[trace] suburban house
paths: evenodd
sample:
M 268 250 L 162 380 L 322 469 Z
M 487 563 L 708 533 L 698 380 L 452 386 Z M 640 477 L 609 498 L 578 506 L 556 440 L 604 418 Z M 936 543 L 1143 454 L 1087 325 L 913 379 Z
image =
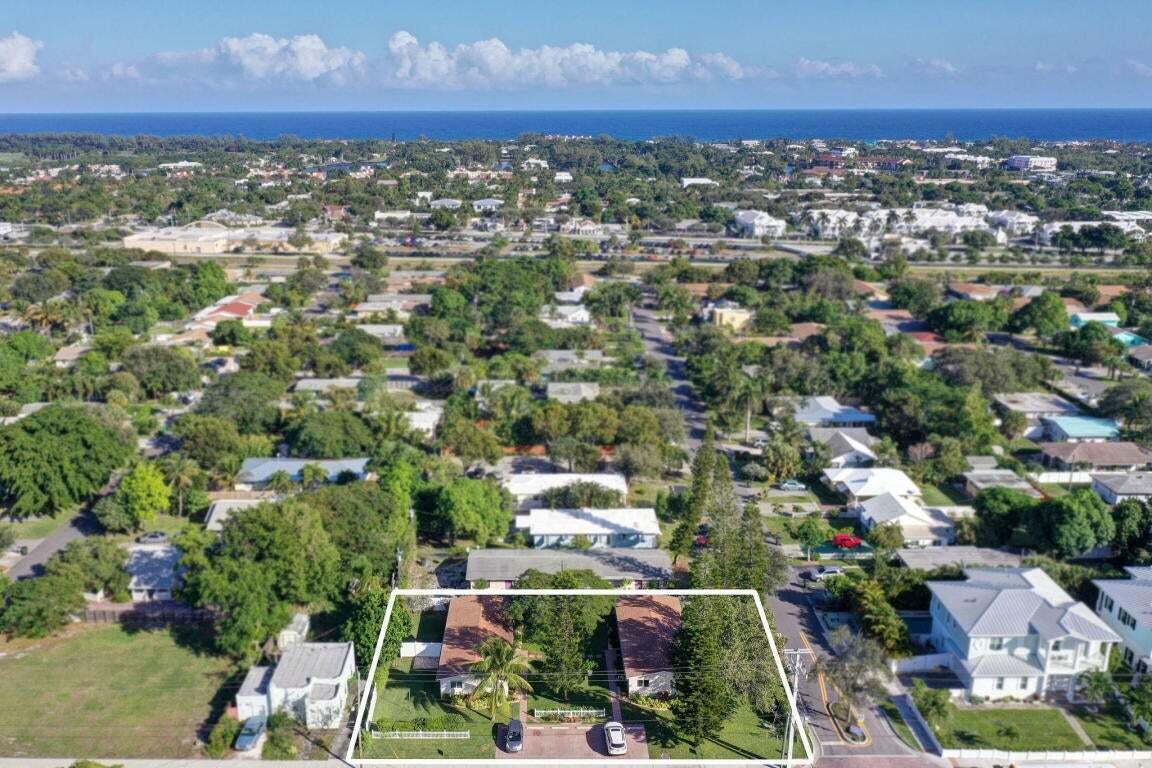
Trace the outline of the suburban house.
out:
M 917 498 L 922 495 L 919 487 L 901 470 L 883 467 L 860 468 L 856 467 L 826 468 L 823 473 L 824 482 L 830 489 L 846 495 L 849 509 L 855 509 L 869 499 L 887 494 L 907 498 Z
M 318 643 L 299 642 L 286 648 L 276 665 L 251 667 L 236 696 L 237 713 L 240 720 L 258 716 L 267 717 L 278 712 L 286 712 L 310 729 L 327 730 L 340 728 L 344 722 L 344 711 L 349 697 L 349 682 L 355 675 L 354 645 L 349 642 Z
M 539 350 L 536 355 L 544 361 L 543 374 L 552 374 L 570 370 L 580 370 L 599 369 L 606 364 L 607 360 L 602 350 Z
M 269 493 L 230 494 L 236 498 L 218 498 L 212 501 L 208 509 L 205 519 L 205 528 L 210 531 L 217 532 L 221 531 L 226 521 L 235 513 L 239 511 L 253 508 L 262 504 L 275 501 L 275 496 Z
M 993 488 L 1005 488 L 1016 491 L 1037 499 L 1044 496 L 1026 480 L 1009 469 L 1001 468 L 988 468 L 986 469 L 976 469 L 963 474 L 964 488 L 968 496 L 974 498 L 984 491 Z
M 438 401 L 420 400 L 415 403 L 412 410 L 408 411 L 404 414 L 410 429 L 421 434 L 426 437 L 430 438 L 434 435 L 444 413 L 444 404 Z
M 548 399 L 568 404 L 598 399 L 600 393 L 600 384 L 593 382 L 552 382 L 547 384 L 546 393 Z
M 653 508 L 579 509 L 556 509 L 536 508 L 517 516 L 514 524 L 516 529 L 524 532 L 533 547 L 573 547 L 585 542 L 592 547 L 631 548 L 651 549 L 656 547 L 661 528 Z
M 1113 506 L 1122 501 L 1132 499 L 1146 502 L 1152 499 L 1152 472 L 1142 471 L 1125 474 L 1098 474 L 1092 476 L 1092 489 L 1108 504 Z
M 1123 659 L 1137 674 L 1147 673 L 1152 665 L 1152 567 L 1125 566 L 1125 570 L 1131 578 L 1099 580 L 1092 581 L 1098 590 L 1096 613 L 1120 636 Z
M 917 498 L 886 493 L 863 502 L 859 508 L 860 520 L 865 529 L 870 531 L 878 525 L 895 524 L 900 528 L 906 547 L 934 547 L 947 546 L 955 540 L 955 526 L 951 518 L 944 512 L 938 509 L 925 507 Z
M 815 427 L 808 430 L 809 439 L 814 443 L 826 446 L 829 453 L 827 466 L 835 468 L 869 466 L 878 458 L 871 448 L 879 441 L 864 428 L 821 428 Z
M 469 695 L 478 688 L 482 679 L 480 675 L 471 673 L 471 666 L 481 659 L 478 648 L 487 638 L 498 637 L 509 643 L 513 642 L 513 631 L 503 611 L 504 598 L 499 596 L 462 596 L 453 598 L 449 604 L 436 675 L 442 697 Z
M 183 569 L 180 562 L 182 554 L 178 548 L 170 544 L 134 544 L 128 547 L 129 554 L 125 568 L 130 578 L 128 589 L 132 602 L 172 601 L 174 592 L 180 584 Z
M 1104 473 L 1127 473 L 1140 471 L 1152 466 L 1152 451 L 1132 442 L 1057 442 L 1039 444 L 1041 462 L 1046 468 L 1061 471 L 1087 470 Z
M 550 491 L 580 483 L 592 483 L 617 492 L 624 498 L 628 493 L 627 481 L 623 475 L 611 473 L 552 473 L 548 474 L 528 473 L 514 473 L 503 478 L 502 484 L 512 497 L 517 509 L 525 510 L 541 505 L 543 495 Z
M 911 570 L 924 571 L 934 571 L 942 567 L 950 566 L 958 568 L 1021 568 L 1024 559 L 1021 555 L 998 549 L 979 547 L 968 545 L 955 545 L 945 548 L 902 548 L 895 553 L 898 561 Z
M 319 466 L 326 473 L 328 482 L 333 482 L 345 475 L 350 475 L 361 481 L 368 477 L 367 465 L 370 460 L 366 458 L 340 459 L 311 459 L 255 457 L 244 459 L 234 485 L 237 490 L 254 490 L 264 488 L 277 473 L 284 472 L 296 483 L 302 482 L 302 471 L 305 466 Z
M 659 549 L 617 548 L 604 548 L 584 550 L 564 549 L 477 549 L 469 552 L 465 576 L 470 588 L 477 589 L 481 583 L 495 589 L 513 588 L 526 571 L 533 570 L 548 574 L 569 570 L 587 570 L 611 583 L 614 588 L 627 589 L 640 589 L 670 581 L 674 576 L 669 552 Z
M 1119 424 L 1113 419 L 1077 415 L 1071 416 L 1042 417 L 1041 421 L 1045 439 L 1055 442 L 1106 442 L 1118 439 L 1120 432 Z
M 615 612 L 621 659 L 629 696 L 670 695 L 674 690 L 673 648 L 676 635 L 682 624 L 682 605 L 679 597 L 662 595 L 621 597 L 617 602 Z
M 807 398 L 798 398 L 794 401 L 795 405 L 794 419 L 797 423 L 809 426 L 830 428 L 835 427 L 868 427 L 875 423 L 876 417 L 857 408 L 840 404 L 833 396 L 816 396 Z
M 1027 392 L 1023 393 L 1005 393 L 994 395 L 993 399 L 1002 411 L 1020 413 L 1025 417 L 1026 427 L 1023 434 L 1025 438 L 1036 440 L 1043 439 L 1044 429 L 1041 419 L 1054 417 L 1079 415 L 1080 410 L 1076 405 L 1054 394 L 1045 392 Z
M 543 323 L 552 328 L 573 328 L 590 326 L 594 322 L 590 309 L 582 304 L 561 304 L 542 308 L 540 312 L 539 318 Z
M 777 238 L 783 236 L 787 228 L 787 224 L 784 220 L 778 219 L 763 211 L 751 210 L 736 210 L 733 227 L 737 234 L 744 237 L 768 237 Z
M 713 325 L 739 333 L 745 330 L 751 323 L 755 315 L 754 311 L 729 300 L 722 300 L 706 305 L 703 310 L 703 316 Z
M 951 669 L 960 677 L 969 695 L 993 699 L 1072 692 L 1077 676 L 1089 670 L 1106 670 L 1112 645 L 1121 638 L 1086 606 L 1075 601 L 1039 568 L 1010 569 L 965 569 L 966 581 L 927 581 L 931 593 L 932 643 L 938 652 L 951 655 Z

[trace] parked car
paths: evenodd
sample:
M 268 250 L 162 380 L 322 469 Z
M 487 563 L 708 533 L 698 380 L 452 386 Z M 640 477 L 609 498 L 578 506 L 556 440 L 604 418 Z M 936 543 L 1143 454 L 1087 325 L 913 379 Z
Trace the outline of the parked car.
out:
M 143 544 L 159 544 L 166 543 L 169 537 L 167 533 L 160 531 L 152 531 L 137 537 L 136 542 Z
M 234 743 L 234 748 L 236 751 L 245 752 L 254 750 L 258 745 L 265 731 L 266 725 L 266 719 L 262 716 L 249 717 L 245 722 Z
M 523 746 L 524 731 L 522 722 L 518 719 L 514 719 L 509 722 L 506 730 L 505 739 L 505 748 L 507 752 L 512 753 L 522 752 Z
M 622 724 L 618 722 L 613 721 L 605 724 L 603 728 L 607 750 L 609 755 L 616 756 L 626 755 L 628 750 L 627 746 L 625 730 Z
M 804 492 L 808 490 L 806 484 L 794 479 L 789 479 L 780 483 L 778 487 L 783 491 Z
M 843 568 L 836 566 L 818 566 L 817 568 L 803 572 L 802 577 L 808 580 L 817 581 L 823 581 L 832 576 L 837 576 L 845 574 Z

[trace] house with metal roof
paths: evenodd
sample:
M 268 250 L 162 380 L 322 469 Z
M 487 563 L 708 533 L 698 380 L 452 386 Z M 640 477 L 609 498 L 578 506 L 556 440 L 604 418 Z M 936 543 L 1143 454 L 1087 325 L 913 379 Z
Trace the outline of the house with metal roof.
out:
M 368 458 L 331 459 L 307 459 L 272 457 L 251 457 L 243 461 L 235 482 L 235 489 L 240 490 L 255 490 L 265 487 L 278 472 L 285 472 L 294 482 L 301 483 L 303 468 L 308 465 L 319 466 L 326 474 L 328 482 L 333 482 L 347 474 L 362 480 L 367 477 Z
M 128 547 L 129 556 L 125 568 L 130 578 L 128 589 L 132 602 L 167 601 L 173 599 L 174 592 L 180 584 L 183 571 L 181 564 L 182 551 L 172 544 L 133 544 Z
M 826 446 L 829 454 L 828 466 L 834 468 L 868 466 L 875 462 L 877 457 L 871 447 L 879 441 L 865 429 L 852 427 L 832 428 L 813 427 L 809 431 L 809 438 L 813 443 Z
M 811 426 L 826 427 L 865 427 L 875 423 L 877 417 L 851 406 L 843 405 L 835 398 L 828 395 L 796 399 L 793 417 L 797 423 Z
M 846 495 L 850 511 L 857 511 L 861 504 L 869 499 L 887 494 L 902 497 L 918 497 L 922 495 L 920 488 L 901 470 L 885 467 L 845 467 L 841 468 L 828 468 L 823 471 L 823 478 L 826 485 L 833 490 Z
M 585 542 L 593 548 L 600 547 L 654 549 L 661 529 L 653 508 L 577 509 L 552 509 L 536 508 L 515 517 L 515 528 L 524 532 L 534 548 L 573 547 Z
M 585 550 L 569 549 L 477 549 L 469 552 L 465 577 L 470 589 L 475 589 L 484 584 L 493 589 L 513 588 L 529 570 L 553 575 L 562 571 L 589 571 L 620 589 L 638 589 L 670 581 L 673 577 L 672 561 L 669 552 L 659 549 L 617 548 L 605 547 Z
M 860 520 L 865 529 L 870 530 L 878 526 L 892 524 L 899 526 L 907 547 L 937 547 L 949 545 L 955 540 L 955 524 L 947 514 L 939 509 L 925 507 L 918 498 L 886 493 L 863 502 L 860 506 Z
M 949 655 L 951 669 L 961 679 L 968 694 L 988 699 L 1023 698 L 1072 692 L 1077 678 L 1084 672 L 1107 669 L 1111 648 L 1122 638 L 1088 607 L 1076 601 L 1039 568 L 1010 569 L 966 569 L 964 581 L 930 581 L 932 626 L 931 641 L 938 652 Z
M 326 643 L 300 642 L 288 647 L 275 665 L 251 667 L 236 695 L 237 715 L 242 721 L 250 717 L 267 717 L 284 711 L 311 730 L 338 729 L 344 722 L 343 716 L 349 693 L 349 682 L 355 675 L 354 645 L 349 642 Z
M 1147 673 L 1152 666 L 1152 567 L 1126 566 L 1125 570 L 1130 578 L 1123 579 L 1104 579 L 1092 581 L 1098 590 L 1095 612 L 1122 638 L 1120 647 L 1125 662 L 1138 674 Z
M 1119 439 L 1120 426 L 1114 419 L 1079 415 L 1067 416 L 1042 417 L 1041 421 L 1046 439 L 1053 442 L 1106 442 Z

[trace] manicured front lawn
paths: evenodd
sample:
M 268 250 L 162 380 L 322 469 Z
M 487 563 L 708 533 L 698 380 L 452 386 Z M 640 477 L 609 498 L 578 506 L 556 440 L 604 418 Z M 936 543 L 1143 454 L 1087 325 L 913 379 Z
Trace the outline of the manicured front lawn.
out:
M 935 730 L 943 748 L 991 748 L 1015 751 L 1044 750 L 1054 751 L 1091 749 L 1083 742 L 1057 709 L 1032 705 L 1022 709 L 995 707 L 962 707 L 950 706 L 948 718 Z
M 555 710 L 578 709 L 602 709 L 605 714 L 596 719 L 606 719 L 611 713 L 611 698 L 608 689 L 600 685 L 590 685 L 583 690 L 570 692 L 566 700 L 545 682 L 539 679 L 532 680 L 533 690 L 528 697 L 529 714 L 539 709 Z
M 777 517 L 764 517 L 762 520 L 765 531 L 773 535 L 779 540 L 781 544 L 794 544 L 798 542 L 791 532 L 793 522 L 791 518 Z
M 1126 716 L 1118 706 L 1113 705 L 1093 714 L 1081 706 L 1074 710 L 1074 715 L 1098 749 L 1126 750 L 1140 750 L 1147 749 L 1148 745 L 1138 733 L 1128 728 Z
M 490 719 L 481 713 L 464 706 L 456 706 L 441 698 L 434 670 L 412 670 L 412 659 L 398 659 L 391 664 L 386 685 L 378 688 L 378 697 L 375 715 L 377 725 L 388 731 L 391 722 L 406 723 L 441 719 L 456 716 L 462 724 L 453 725 L 446 730 L 467 730 L 472 733 L 470 739 L 418 740 L 364 738 L 360 740 L 360 756 L 367 758 L 448 759 L 461 758 L 491 758 L 495 756 L 495 745 L 493 725 Z M 443 727 L 433 725 L 436 731 Z
M 914 733 L 902 716 L 899 709 L 894 702 L 890 700 L 886 700 L 879 705 L 891 724 L 898 737 L 910 747 L 918 751 L 923 750 Z
M 646 727 L 650 759 L 773 759 L 781 757 L 785 724 L 780 723 L 776 731 L 763 727 L 757 714 L 748 706 L 742 706 L 714 737 L 705 740 L 695 748 L 677 728 L 671 711 L 660 711 L 646 708 L 630 702 L 622 702 L 622 715 L 626 723 L 640 723 Z M 798 738 L 794 747 L 796 758 L 804 757 L 804 751 Z
M 949 485 L 934 485 L 925 483 L 921 485 L 923 503 L 928 506 L 945 506 L 966 505 L 971 503 L 961 491 Z
M 62 514 L 57 517 L 35 517 L 17 521 L 13 521 L 6 517 L 0 517 L 0 527 L 7 525 L 12 526 L 16 539 L 43 539 L 56 530 L 67 523 L 71 516 L 67 514 Z
M 118 625 L 88 625 L 71 630 L 65 636 L 21 644 L 21 650 L 0 658 L 0 754 L 7 756 L 63 756 L 142 758 L 189 758 L 202 756 L 195 744 L 198 736 L 204 736 L 222 712 L 244 673 L 227 660 L 177 643 L 168 631 L 127 632 Z

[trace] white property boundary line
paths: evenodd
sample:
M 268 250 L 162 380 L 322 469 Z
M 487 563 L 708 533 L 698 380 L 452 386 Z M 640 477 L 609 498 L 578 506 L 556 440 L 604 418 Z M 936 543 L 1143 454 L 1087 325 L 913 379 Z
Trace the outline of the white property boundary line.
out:
M 513 758 L 471 759 L 419 758 L 355 758 L 355 751 L 359 743 L 369 697 L 373 691 L 384 640 L 396 599 L 410 597 L 505 596 L 591 596 L 638 597 L 662 595 L 684 597 L 707 596 L 727 596 L 752 598 L 764 631 L 768 639 L 777 671 L 788 701 L 795 729 L 807 756 L 802 758 L 784 759 L 611 759 L 611 764 L 633 766 L 661 765 L 728 766 L 811 766 L 813 759 L 813 746 L 797 705 L 796 692 L 792 690 L 761 599 L 755 590 L 731 589 L 654 589 L 648 590 L 600 589 L 396 589 L 391 592 L 371 663 L 366 684 L 358 704 L 355 724 L 344 762 L 354 766 L 453 765 L 501 766 L 508 765 L 592 766 L 605 764 L 605 760 L 558 758 L 537 760 Z

